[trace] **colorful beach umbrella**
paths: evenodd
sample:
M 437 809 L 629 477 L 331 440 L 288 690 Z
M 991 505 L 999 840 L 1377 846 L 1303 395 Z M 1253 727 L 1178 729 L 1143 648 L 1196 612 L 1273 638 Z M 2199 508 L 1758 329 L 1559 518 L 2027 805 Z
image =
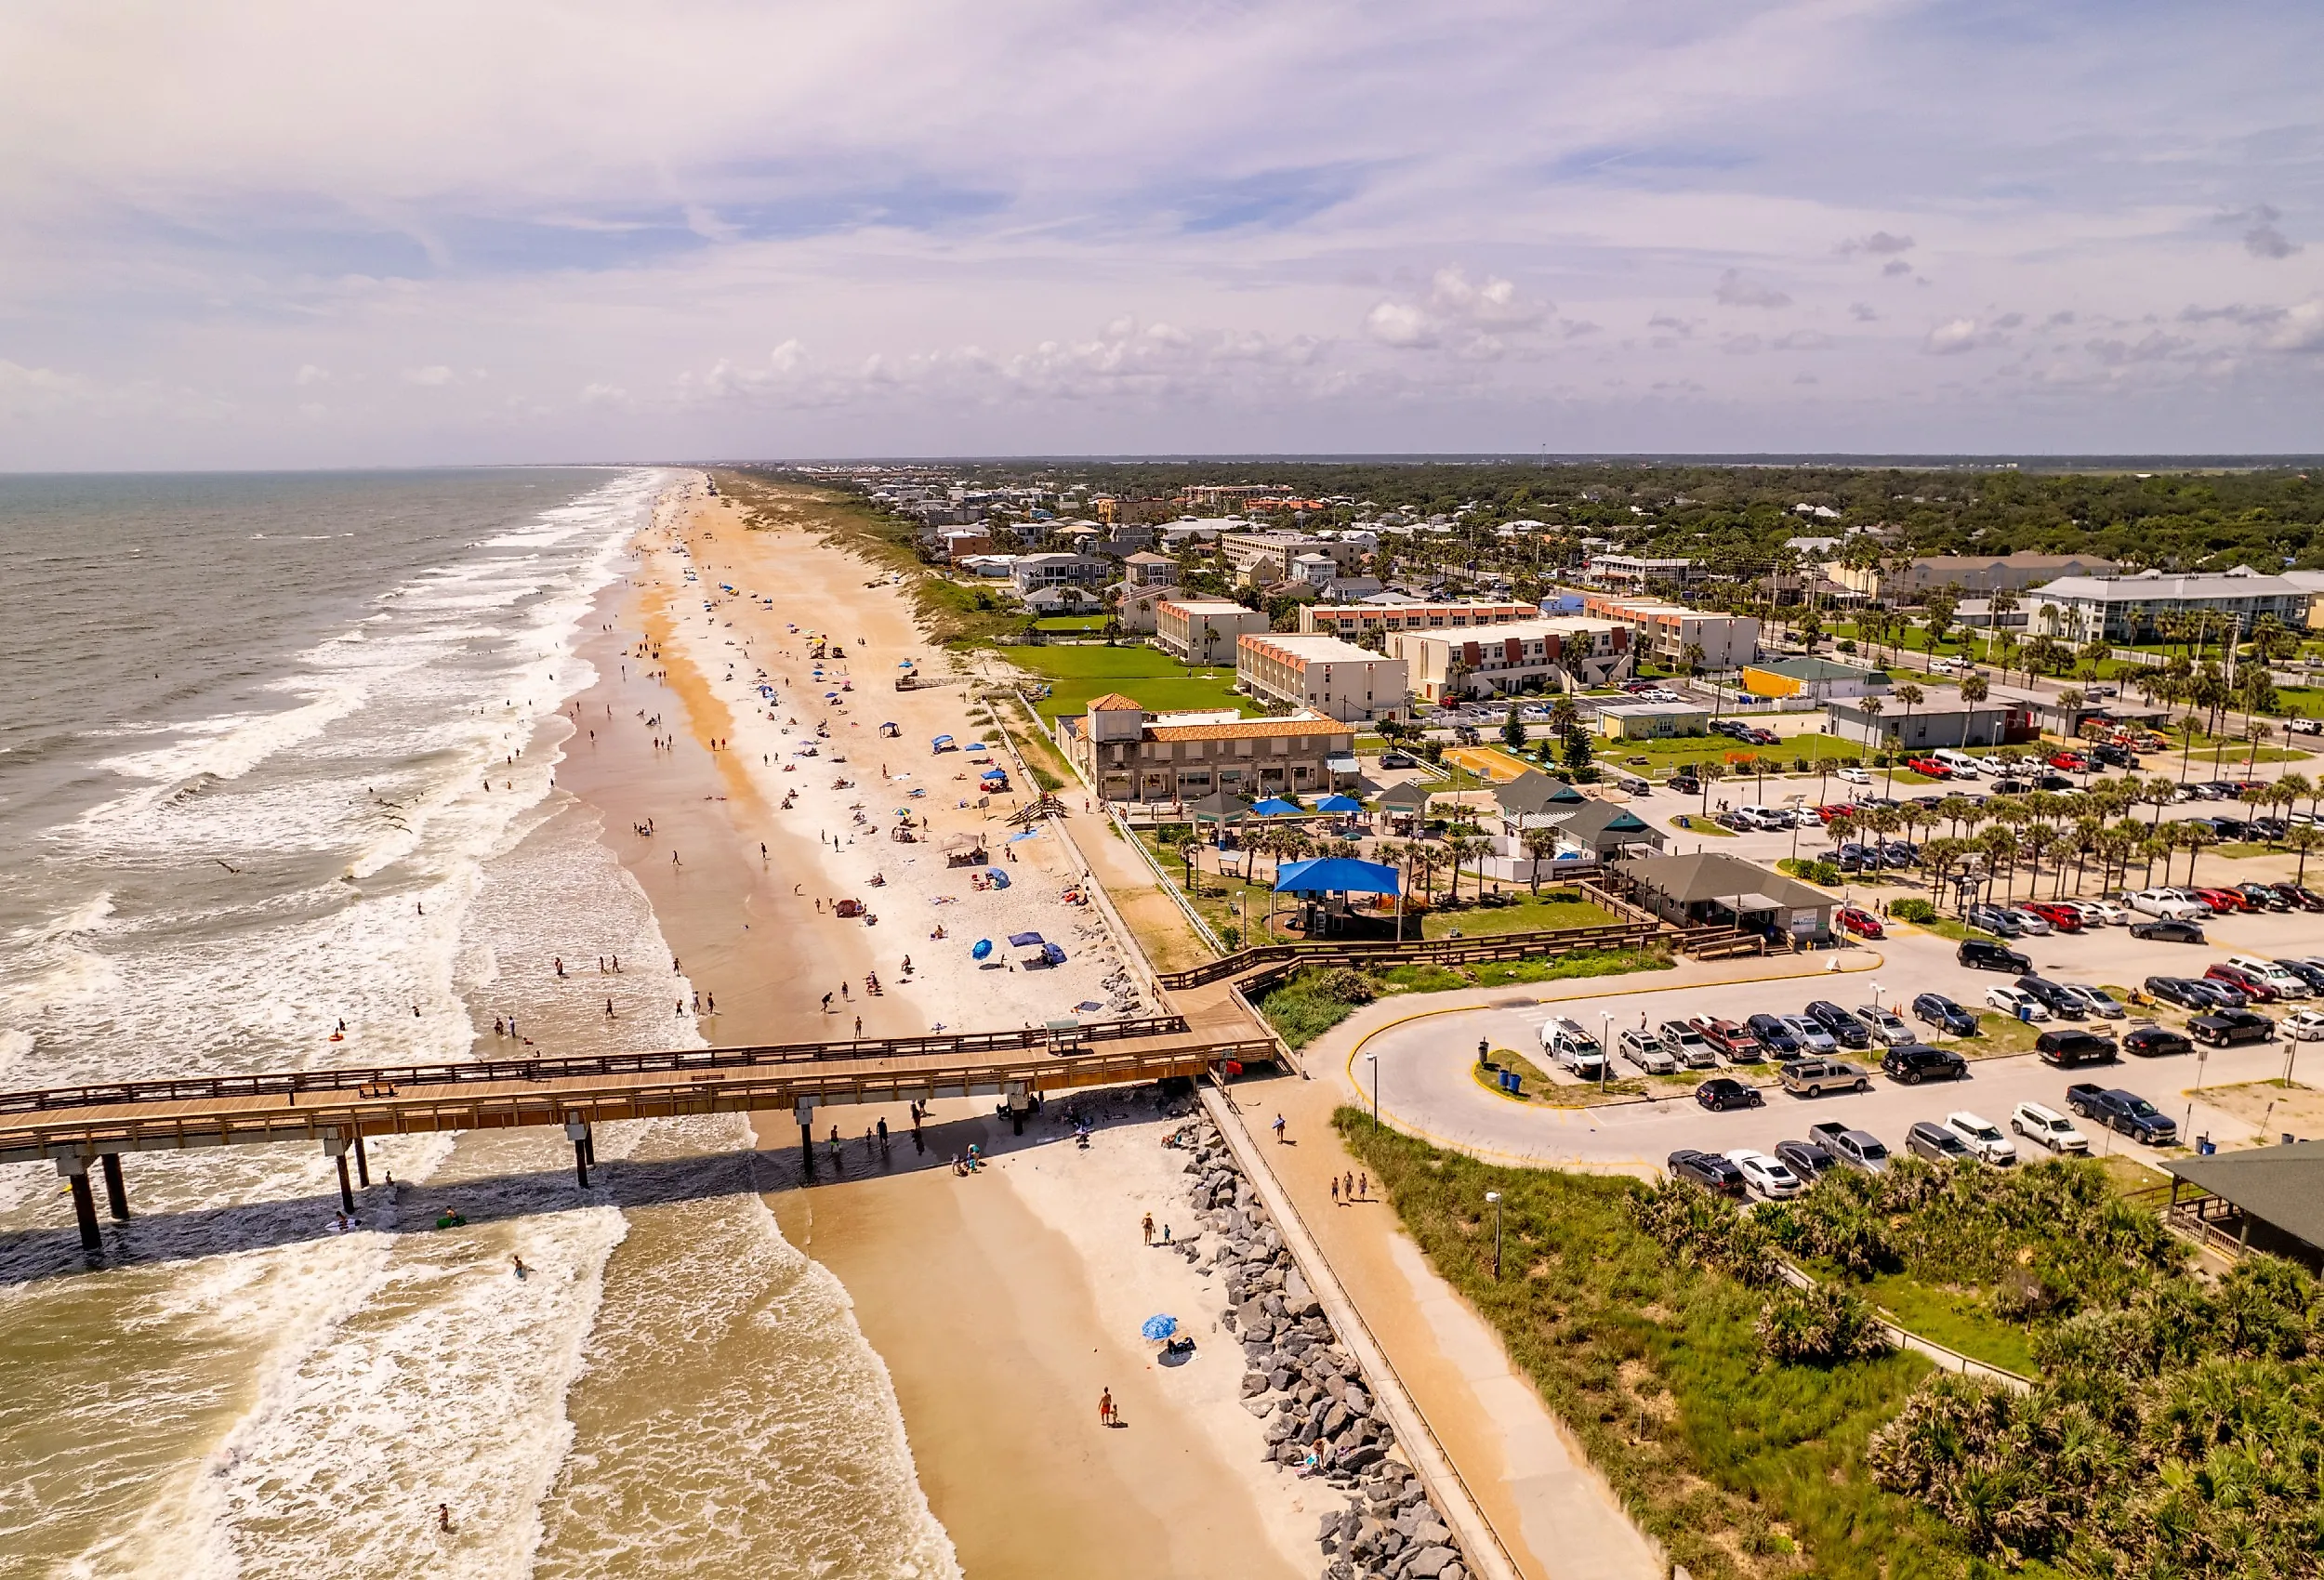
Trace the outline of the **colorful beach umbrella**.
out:
M 1178 1321 L 1173 1315 L 1157 1314 L 1148 1318 L 1141 1326 L 1142 1336 L 1150 1342 L 1163 1342 L 1174 1337 L 1179 1325 Z

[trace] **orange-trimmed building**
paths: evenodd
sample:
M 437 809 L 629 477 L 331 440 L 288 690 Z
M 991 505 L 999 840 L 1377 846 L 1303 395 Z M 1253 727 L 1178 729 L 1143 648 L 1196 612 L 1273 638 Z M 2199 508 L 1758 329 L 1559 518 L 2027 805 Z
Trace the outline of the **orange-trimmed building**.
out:
M 1351 725 L 1312 714 L 1240 720 L 1222 714 L 1156 715 L 1124 694 L 1111 693 L 1092 699 L 1085 715 L 1058 718 L 1054 737 L 1077 773 L 1107 800 L 1150 802 L 1195 801 L 1220 792 L 1260 798 L 1274 795 L 1319 793 L 1354 783 L 1357 772 Z

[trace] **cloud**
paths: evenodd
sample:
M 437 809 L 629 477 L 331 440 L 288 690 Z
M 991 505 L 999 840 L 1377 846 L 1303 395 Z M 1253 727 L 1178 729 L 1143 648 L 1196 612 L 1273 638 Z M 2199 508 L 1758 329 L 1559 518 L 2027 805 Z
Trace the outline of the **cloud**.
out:
M 1721 305 L 1770 309 L 1778 309 L 1790 305 L 1791 297 L 1775 287 L 1743 278 L 1738 270 L 1730 268 L 1723 273 L 1714 293 L 1715 298 Z
M 2204 308 L 2190 304 L 2181 309 L 2177 316 L 2178 323 L 2192 323 L 2224 321 L 2244 327 L 2260 327 L 2278 323 L 2286 317 L 2287 309 L 2280 307 L 2235 303 L 2213 308 Z
M 1980 325 L 1975 319 L 1958 318 L 1932 329 L 1924 341 L 1924 350 L 1934 354 L 1944 355 L 1963 353 L 1977 349 L 1982 342 L 1979 334 Z
M 1748 355 L 1756 353 L 1763 348 L 1763 338 L 1756 334 L 1747 333 L 1723 338 L 1721 343 L 1721 351 L 1732 355 Z
M 330 381 L 331 375 L 327 369 L 310 362 L 302 364 L 297 370 L 293 380 L 296 387 L 308 387 Z
M 1876 322 L 1879 318 L 1878 312 L 1868 304 L 1860 302 L 1851 304 L 1850 310 L 1852 317 L 1857 322 Z
M 2282 352 L 2305 354 L 2324 351 L 2324 299 L 2312 298 L 2290 308 L 2279 322 L 2262 340 L 2263 349 Z
M 1812 351 L 1829 349 L 1835 344 L 1830 336 L 1816 330 L 1803 328 L 1792 330 L 1770 341 L 1771 349 L 1777 350 Z
M 1902 259 L 1895 259 L 1883 266 L 1881 273 L 1886 277 L 1892 277 L 1911 274 L 1913 266 Z
M 2265 260 L 2279 260 L 2292 256 L 2304 249 L 2286 237 L 2276 223 L 2281 217 L 2277 209 L 2267 204 L 2258 204 L 2248 209 L 2220 217 L 2218 224 L 2244 226 L 2242 239 L 2245 249 L 2251 257 Z
M 2012 330 L 2022 326 L 2026 321 L 2024 313 L 2011 311 L 1993 321 L 1993 327 L 2003 331 Z
M 2057 327 L 2069 326 L 2077 323 L 2077 314 L 2071 310 L 2059 310 L 2052 313 L 2044 322 L 2044 327 Z
M 1876 230 L 1867 237 L 1843 241 L 1836 250 L 1843 256 L 1862 252 L 1878 256 L 1900 254 L 1909 250 L 1916 244 L 1912 236 L 1899 236 L 1882 230 Z
M 2103 365 L 2117 367 L 2172 359 L 2191 347 L 2194 342 L 2186 337 L 2169 336 L 2156 329 L 2135 343 L 2118 339 L 2093 339 L 2085 344 L 2085 350 Z
M 1666 312 L 1659 312 L 1646 320 L 1646 326 L 1651 329 L 1657 329 L 1684 339 L 1692 338 L 1696 325 L 1693 322 L 1680 319 Z
M 433 388 L 451 385 L 457 376 L 450 366 L 440 364 L 405 368 L 401 375 L 405 382 L 416 386 Z
M 1365 331 L 1373 339 L 1384 345 L 1400 349 L 1424 349 L 1437 344 L 1436 333 L 1428 316 L 1419 306 L 1382 300 L 1371 309 L 1365 321 Z

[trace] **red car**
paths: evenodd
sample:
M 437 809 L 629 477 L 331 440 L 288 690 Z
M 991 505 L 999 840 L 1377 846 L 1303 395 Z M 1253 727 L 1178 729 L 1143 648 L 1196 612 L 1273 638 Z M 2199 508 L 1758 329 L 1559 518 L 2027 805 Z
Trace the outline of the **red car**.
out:
M 2060 752 L 2052 755 L 2047 760 L 2050 767 L 2065 771 L 2080 772 L 2088 771 L 2088 760 L 2079 754 L 2070 752 Z
M 2063 904 L 2051 902 L 2031 902 L 2023 907 L 2050 923 L 2055 931 L 2071 933 L 2084 931 L 2084 921 L 2078 908 Z
M 1932 758 L 1923 757 L 1908 759 L 1906 765 L 1910 770 L 1929 778 L 1942 780 L 1951 778 L 1951 770 Z
M 2280 990 L 2251 971 L 2223 961 L 2213 965 L 2205 972 L 2206 979 L 2224 982 L 2240 991 L 2251 1001 L 2261 1003 L 2275 1002 L 2282 996 Z
M 2201 888 L 2191 891 L 2197 899 L 2207 905 L 2215 913 L 2248 913 L 2254 909 L 2250 900 L 2238 892 L 2230 889 Z
M 1726 1020 L 1710 1017 L 1697 1017 L 1692 1023 L 1696 1031 L 1720 1054 L 1732 1063 L 1755 1062 L 1761 1059 L 1760 1047 L 1755 1038 L 1742 1026 Z
M 1833 817 L 1844 813 L 1853 814 L 1858 810 L 1851 803 L 1833 803 L 1816 808 L 1816 814 L 1821 822 L 1828 823 Z
M 1847 906 L 1839 909 L 1835 915 L 1837 921 L 1849 932 L 1869 940 L 1884 940 L 1884 927 L 1877 916 L 1859 908 Z

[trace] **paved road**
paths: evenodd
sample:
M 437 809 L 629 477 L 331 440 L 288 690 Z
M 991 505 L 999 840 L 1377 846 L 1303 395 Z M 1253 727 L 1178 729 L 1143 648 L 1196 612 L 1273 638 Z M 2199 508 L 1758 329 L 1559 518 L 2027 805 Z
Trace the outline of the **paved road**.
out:
M 1825 956 L 1851 968 L 1838 976 L 1822 971 L 1776 981 L 1671 982 L 1654 974 L 1510 990 L 1485 1006 L 1433 1015 L 1421 1000 L 1395 1001 L 1409 1018 L 1327 1046 L 1333 1071 L 1369 1103 L 1377 1055 L 1378 1096 L 1383 1116 L 1416 1134 L 1496 1158 L 1646 1172 L 1679 1147 L 1767 1149 L 1825 1119 L 1869 1129 L 1899 1151 L 1908 1124 L 1965 1108 L 2004 1126 L 2017 1101 L 2035 1100 L 2061 1107 L 2067 1085 L 2093 1078 L 2142 1093 L 2178 1119 L 2188 1135 L 2209 1134 L 2224 1142 L 2253 1139 L 2256 1129 L 2190 1097 L 2199 1076 L 2207 1086 L 2277 1077 L 2285 1069 L 2286 1045 L 2264 1045 L 2158 1060 L 2126 1059 L 2115 1066 L 2065 1073 L 2027 1056 L 1976 1060 L 1965 1080 L 1908 1088 L 1876 1075 L 1872 1091 L 1811 1099 L 1771 1091 L 1764 1108 L 1713 1114 L 1685 1098 L 1570 1111 L 1511 1101 L 1479 1086 L 1471 1073 L 1478 1039 L 1538 1055 L 1539 1027 L 1552 1013 L 1571 1017 L 1596 1032 L 1611 1015 L 1613 1027 L 1709 1014 L 1738 1019 L 1754 1012 L 1795 1012 L 1810 998 L 1828 997 L 1851 1007 L 1870 1001 L 1877 981 L 1884 1003 L 1934 990 L 1974 1005 L 2002 977 L 1959 968 L 1949 941 L 1916 931 L 1878 947 Z M 2140 942 L 2118 928 L 2081 937 L 2030 941 L 2028 954 L 2053 980 L 2121 983 L 2158 970 L 2199 975 L 2202 964 L 2239 948 L 2277 955 L 2324 954 L 2324 917 L 2293 915 L 2235 918 L 2214 931 L 2224 947 L 2203 950 Z M 2093 1148 L 2154 1159 L 2155 1152 L 2092 1128 Z M 2303 1047 L 2300 1059 L 2324 1068 L 2324 1050 Z

